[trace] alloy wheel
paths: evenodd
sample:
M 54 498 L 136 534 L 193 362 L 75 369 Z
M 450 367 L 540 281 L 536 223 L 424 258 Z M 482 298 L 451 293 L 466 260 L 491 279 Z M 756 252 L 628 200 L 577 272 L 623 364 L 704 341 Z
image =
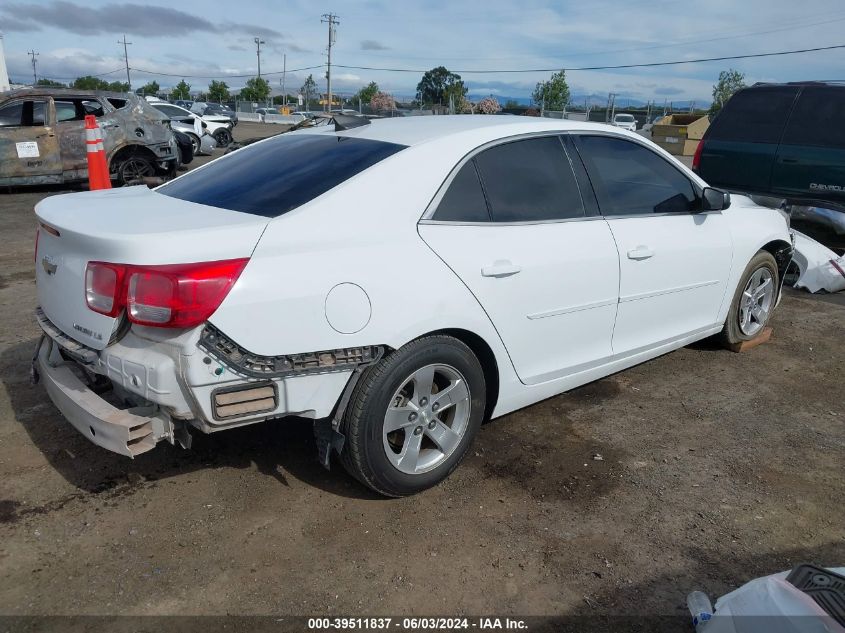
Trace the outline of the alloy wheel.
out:
M 467 429 L 471 411 L 471 399 L 467 382 L 458 370 L 451 366 L 443 364 L 433 364 L 421 368 L 406 378 L 394 394 L 384 418 L 383 431 L 383 444 L 387 457 L 396 469 L 407 474 L 421 474 L 432 470 L 445 461 L 459 445 Z
M 739 324 L 741 332 L 748 336 L 754 336 L 760 332 L 767 322 L 773 305 L 775 293 L 774 278 L 770 270 L 766 267 L 761 267 L 752 273 L 740 299 L 739 306 Z

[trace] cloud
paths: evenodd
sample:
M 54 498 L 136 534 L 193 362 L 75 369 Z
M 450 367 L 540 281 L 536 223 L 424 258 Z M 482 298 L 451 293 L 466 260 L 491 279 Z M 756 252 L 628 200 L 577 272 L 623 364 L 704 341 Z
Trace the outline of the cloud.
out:
M 239 45 L 232 44 L 234 45 L 229 45 L 227 46 L 228 50 L 241 52 L 249 50 L 246 47 Z
M 7 15 L 3 15 L 0 19 L 0 32 L 31 32 L 40 30 L 39 25 Z
M 360 46 L 361 50 L 376 51 L 390 50 L 391 48 L 377 41 L 368 39 L 361 41 Z
M 112 3 L 93 10 L 87 6 L 64 0 L 55 0 L 50 4 L 41 5 L 10 3 L 0 9 L 4 15 L 0 21 L 5 27 L 11 22 L 15 30 L 39 30 L 46 26 L 81 35 L 107 34 L 111 35 L 124 33 L 149 37 L 179 36 L 194 32 L 225 33 L 235 32 L 262 37 L 284 37 L 280 32 L 265 27 L 231 22 L 216 24 L 208 20 L 173 8 L 127 3 Z
M 674 96 L 682 94 L 685 92 L 683 89 L 665 86 L 653 89 L 654 94 L 665 96 Z

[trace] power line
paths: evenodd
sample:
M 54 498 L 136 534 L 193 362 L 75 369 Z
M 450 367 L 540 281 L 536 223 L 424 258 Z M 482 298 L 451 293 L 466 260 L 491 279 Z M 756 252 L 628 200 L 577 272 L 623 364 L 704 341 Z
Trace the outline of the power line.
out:
M 156 76 L 178 77 L 182 78 L 207 79 L 250 78 L 256 76 L 253 74 L 240 74 L 236 75 L 232 74 L 200 75 L 193 75 L 177 73 L 167 73 L 148 70 L 133 67 L 132 70 L 138 72 Z M 298 72 L 322 68 L 326 65 L 323 64 L 299 68 L 268 72 L 262 72 L 263 75 L 281 75 L 287 72 Z
M 779 56 L 831 50 L 845 48 L 845 44 L 831 46 L 762 53 L 682 60 L 633 64 L 598 66 L 540 68 L 522 69 L 453 70 L 452 72 L 464 74 L 535 73 L 544 72 L 573 71 L 606 70 L 653 67 L 733 60 Z M 423 73 L 428 70 L 398 68 L 389 68 L 345 65 L 335 64 L 338 68 L 373 71 Z

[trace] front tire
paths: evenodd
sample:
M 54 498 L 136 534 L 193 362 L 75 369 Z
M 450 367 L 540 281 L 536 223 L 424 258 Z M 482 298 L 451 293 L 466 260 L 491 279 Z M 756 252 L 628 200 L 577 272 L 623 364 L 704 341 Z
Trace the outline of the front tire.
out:
M 233 139 L 232 135 L 229 130 L 225 128 L 221 128 L 214 133 L 213 136 L 219 147 L 226 147 L 232 143 Z
M 366 371 L 354 391 L 343 418 L 346 442 L 340 458 L 347 471 L 362 483 L 382 495 L 396 497 L 411 495 L 438 484 L 454 470 L 466 454 L 480 426 L 485 412 L 486 388 L 483 370 L 474 353 L 459 340 L 448 336 L 432 335 L 414 341 L 394 352 Z
M 753 339 L 759 335 L 768 323 L 775 306 L 779 284 L 779 275 L 775 258 L 767 251 L 760 251 L 751 260 L 745 270 L 736 290 L 721 337 L 724 344 L 733 345 Z

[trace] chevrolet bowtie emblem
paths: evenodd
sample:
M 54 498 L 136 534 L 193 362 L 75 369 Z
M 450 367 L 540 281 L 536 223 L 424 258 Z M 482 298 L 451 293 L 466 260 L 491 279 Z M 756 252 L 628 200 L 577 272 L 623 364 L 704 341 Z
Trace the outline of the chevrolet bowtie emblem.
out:
M 42 266 L 45 271 L 48 275 L 55 275 L 58 265 L 58 264 L 54 262 L 53 258 L 48 255 L 42 258 Z

